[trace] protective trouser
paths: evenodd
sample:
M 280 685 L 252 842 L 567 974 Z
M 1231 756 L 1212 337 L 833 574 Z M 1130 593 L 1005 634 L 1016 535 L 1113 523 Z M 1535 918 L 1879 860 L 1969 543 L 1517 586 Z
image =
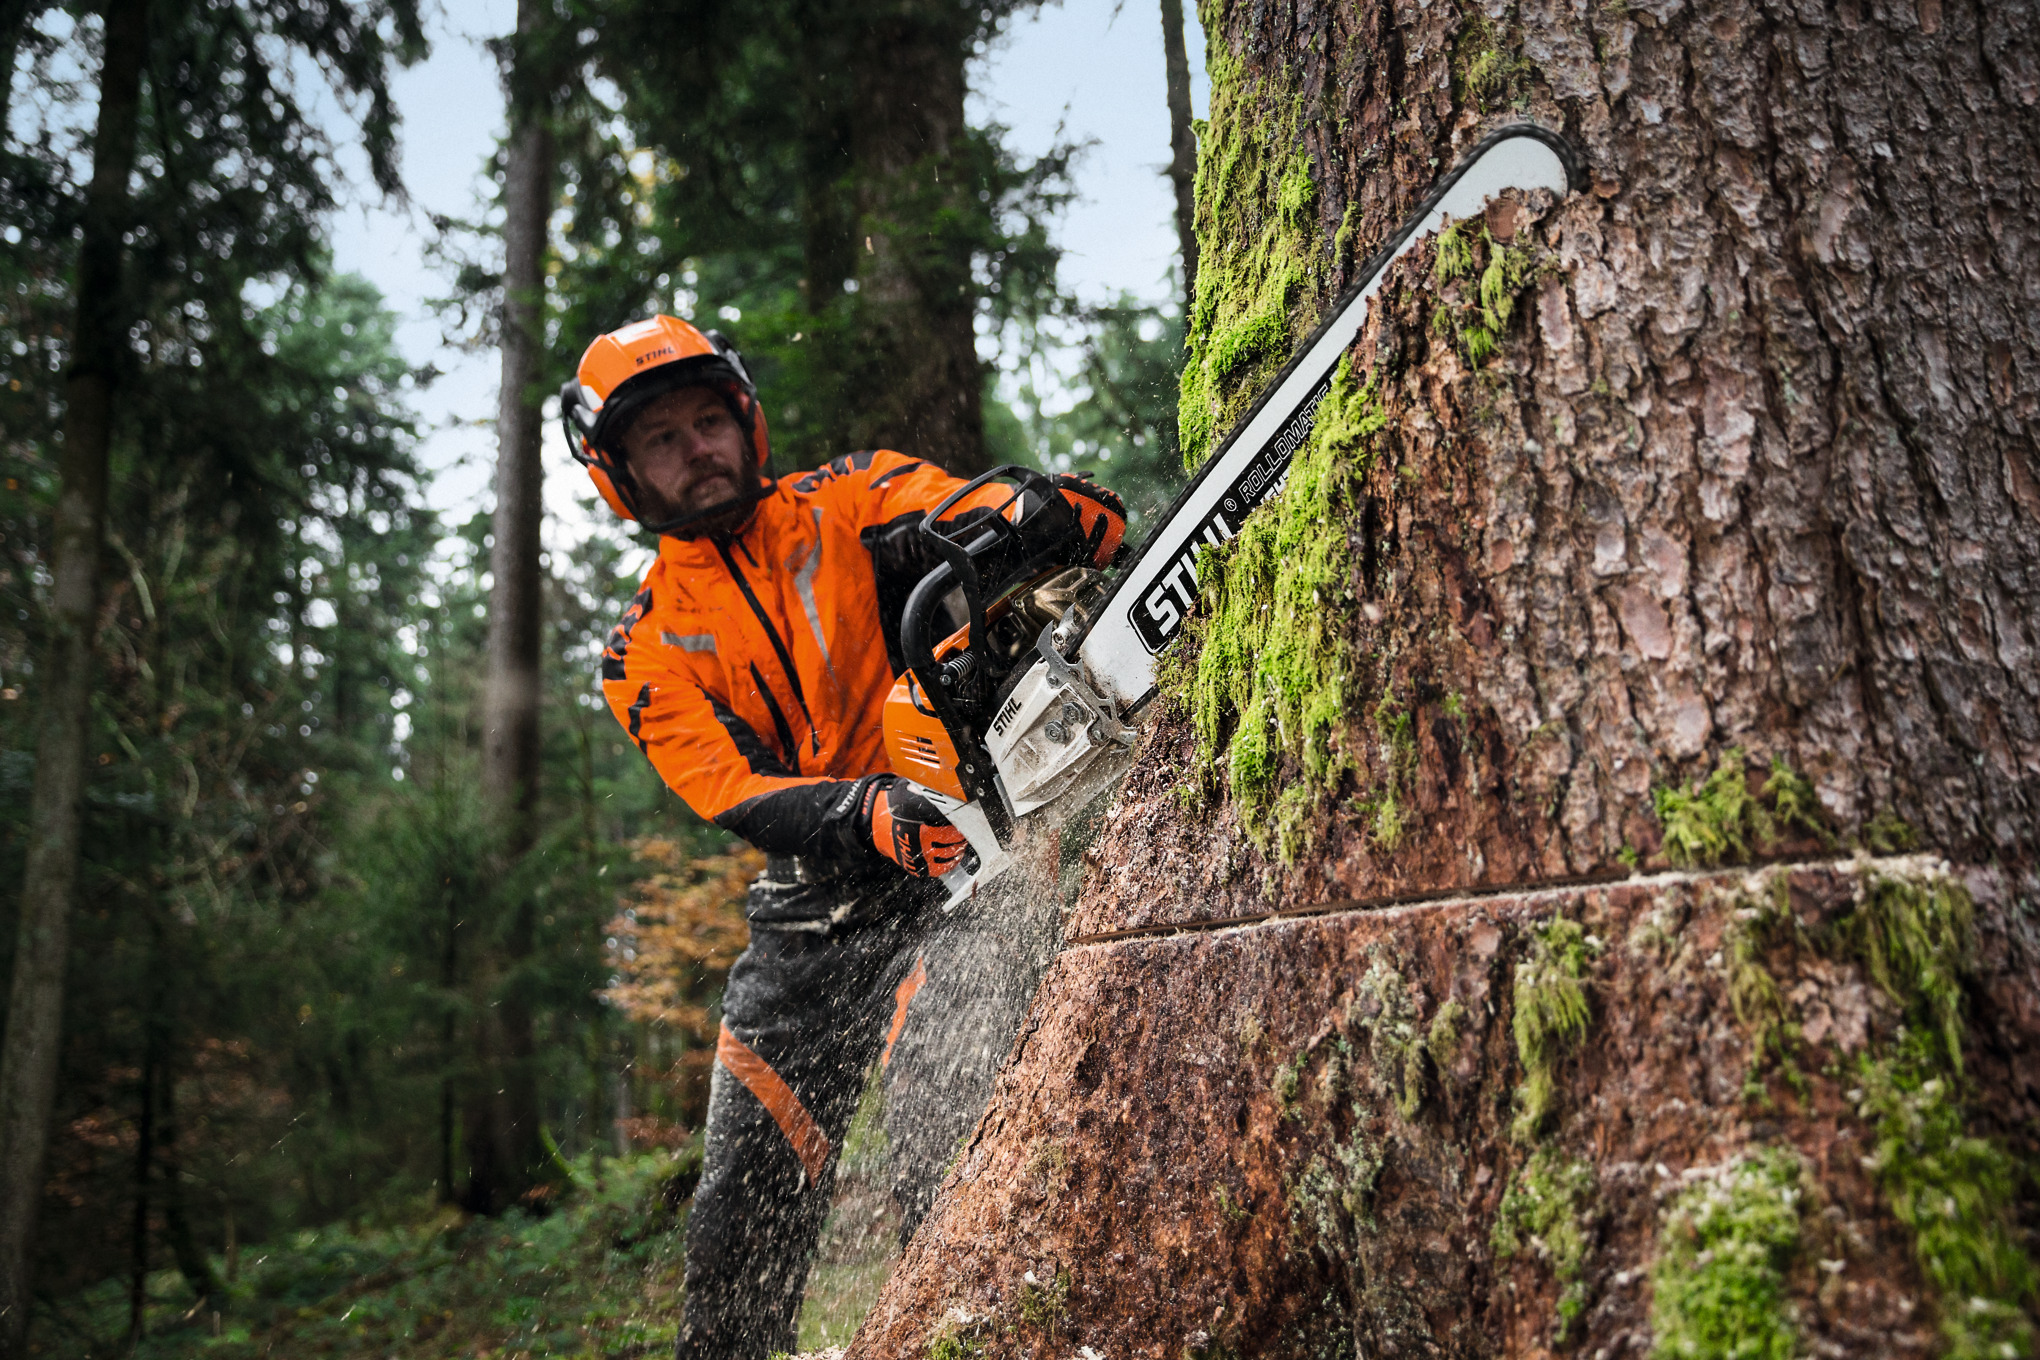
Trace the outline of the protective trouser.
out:
M 1007 1053 L 1052 945 L 990 899 L 943 916 L 939 888 L 909 880 L 848 921 L 826 926 L 767 925 L 753 916 L 751 943 L 730 972 L 710 1096 L 704 1166 L 687 1226 L 684 1315 L 676 1350 L 679 1360 L 756 1360 L 795 1348 L 797 1317 L 807 1271 L 830 1205 L 838 1154 L 873 1062 L 883 1063 L 893 1191 L 905 1242 L 931 1205 L 942 1171 L 980 1115 L 996 1069 Z M 783 906 L 788 895 L 763 882 L 752 890 L 754 907 Z

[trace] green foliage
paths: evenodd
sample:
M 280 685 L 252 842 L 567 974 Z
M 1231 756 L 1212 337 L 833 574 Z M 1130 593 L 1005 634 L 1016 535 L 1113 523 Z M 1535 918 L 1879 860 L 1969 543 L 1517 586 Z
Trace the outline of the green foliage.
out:
M 1348 516 L 1350 488 L 1372 463 L 1374 437 L 1387 421 L 1375 385 L 1361 383 L 1343 361 L 1319 409 L 1312 434 L 1295 458 L 1284 490 L 1252 515 L 1233 542 L 1200 555 L 1198 568 L 1205 613 L 1191 624 L 1200 641 L 1195 670 L 1169 672 L 1172 698 L 1190 711 L 1197 731 L 1200 768 L 1208 781 L 1223 772 L 1243 822 L 1257 843 L 1291 861 L 1303 848 L 1305 815 L 1349 767 L 1349 758 L 1335 748 L 1332 736 L 1346 713 L 1353 683 L 1343 620 L 1351 576 L 1345 534 L 1325 531 Z M 1300 778 L 1283 774 L 1285 760 L 1299 768 Z
M 1875 1122 L 1876 1146 L 1870 1165 L 1896 1216 L 1913 1231 L 1916 1259 L 1938 1298 L 1947 1356 L 1961 1360 L 2008 1360 L 2032 1354 L 2035 1333 L 2024 1307 L 2040 1293 L 2040 1272 L 2024 1247 L 2014 1208 L 2030 1188 L 2031 1175 L 1995 1143 L 1966 1134 L 1956 1081 L 1939 1033 L 1906 1031 L 1887 1054 L 1859 1059 L 1861 1114 Z
M 204 1355 L 225 1360 L 266 1355 L 357 1354 L 420 1358 L 495 1352 L 592 1357 L 670 1349 L 678 1318 L 681 1246 L 673 1178 L 699 1162 L 698 1146 L 678 1162 L 664 1152 L 574 1166 L 573 1190 L 542 1217 L 515 1210 L 499 1219 L 468 1219 L 421 1204 L 391 1224 L 339 1224 L 301 1231 L 252 1252 L 226 1291 L 220 1335 L 211 1335 L 210 1318 L 191 1315 L 193 1296 L 171 1271 L 149 1280 L 149 1313 L 160 1322 L 134 1354 L 142 1360 Z M 113 1351 L 126 1326 L 126 1282 L 111 1280 L 66 1305 L 66 1327 L 45 1329 L 41 1354 L 64 1360 Z
M 1527 1249 L 1549 1265 L 1561 1290 L 1552 1344 L 1563 1345 L 1571 1338 L 1573 1325 L 1584 1311 L 1588 1297 L 1583 1276 L 1598 1186 L 1593 1168 L 1584 1161 L 1567 1158 L 1552 1148 L 1538 1147 L 1510 1179 L 1490 1239 L 1498 1257 L 1507 1259 Z
M 1517 1140 L 1527 1142 L 1537 1135 L 1556 1104 L 1556 1066 L 1584 1037 L 1593 1017 L 1583 983 L 1601 946 L 1576 922 L 1560 914 L 1532 933 L 1529 954 L 1514 967 L 1512 1030 L 1524 1075 L 1518 1094 L 1518 1111 L 1512 1131 Z
M 1658 1259 L 1652 1265 L 1654 1354 L 1662 1360 L 1726 1357 L 1735 1360 L 1790 1360 L 1797 1352 L 1796 1328 L 1786 1293 L 1786 1273 L 1800 1249 L 1803 1175 L 1798 1155 L 1788 1148 L 1766 1148 L 1747 1155 L 1683 1191 L 1666 1211 L 1660 1234 Z
M 1664 852 L 1673 865 L 1706 866 L 1743 862 L 1795 830 L 1812 834 L 1827 844 L 1834 843 L 1809 782 L 1774 757 L 1762 795 L 1753 794 L 1748 786 L 1745 754 L 1740 747 L 1724 750 L 1714 771 L 1690 789 L 1662 785 L 1653 791 L 1654 808 L 1664 831 Z

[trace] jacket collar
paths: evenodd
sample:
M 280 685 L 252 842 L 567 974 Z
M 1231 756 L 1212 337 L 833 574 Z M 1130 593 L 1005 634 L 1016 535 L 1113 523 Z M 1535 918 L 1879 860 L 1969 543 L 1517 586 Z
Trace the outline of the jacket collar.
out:
M 761 566 L 767 562 L 767 548 L 773 523 L 786 514 L 792 498 L 786 479 L 782 477 L 756 504 L 749 519 L 735 534 L 720 539 L 708 536 L 688 539 L 661 535 L 658 551 L 659 560 L 674 568 L 688 570 L 721 565 L 720 545 L 728 545 L 742 562 L 747 557 Z

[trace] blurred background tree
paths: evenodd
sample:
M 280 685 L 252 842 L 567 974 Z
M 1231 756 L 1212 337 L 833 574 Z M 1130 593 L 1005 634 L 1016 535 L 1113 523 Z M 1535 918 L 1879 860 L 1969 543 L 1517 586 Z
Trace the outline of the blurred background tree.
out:
M 600 1215 L 609 1261 L 670 1224 L 703 1105 L 722 976 L 742 943 L 741 884 L 756 865 L 666 792 L 602 706 L 593 684 L 600 642 L 632 593 L 643 544 L 619 528 L 518 549 L 537 586 L 536 757 L 520 852 L 504 860 L 483 791 L 489 627 L 502 567 L 491 517 L 446 524 L 428 508 L 414 405 L 425 382 L 397 353 L 396 319 L 366 281 L 333 270 L 323 242 L 344 189 L 327 126 L 346 125 L 387 189 L 395 135 L 388 71 L 422 49 L 415 13 L 401 1 L 342 9 L 299 0 L 149 1 L 118 254 L 121 314 L 83 725 L 80 830 L 55 1092 L 24 1317 L 40 1354 L 180 1347 L 341 1288 L 354 1261 L 435 1261 L 443 1206 Z M 874 443 L 907 447 L 967 471 L 999 460 L 1095 469 L 1145 511 L 1180 484 L 1173 409 L 1181 328 L 1173 308 L 1080 305 L 1063 286 L 1051 225 L 1072 192 L 1073 145 L 1030 159 L 966 116 L 968 62 L 1017 6 L 886 0 L 877 7 L 769 0 L 762 9 L 632 0 L 554 0 L 536 8 L 547 54 L 533 98 L 546 180 L 534 347 L 519 395 L 539 415 L 589 337 L 657 309 L 729 331 L 758 373 L 781 471 Z M 97 9 L 0 3 L 0 44 L 16 70 L 0 161 L 0 980 L 15 965 L 39 712 L 50 695 L 54 526 L 104 25 Z M 506 244 L 499 226 L 444 223 L 448 325 L 479 349 L 502 345 Z M 532 1138 L 521 1171 L 477 1193 L 477 1093 L 499 1089 L 507 1057 L 523 1064 Z M 531 1042 L 519 1055 L 479 1042 L 504 996 L 517 998 Z M 312 117 L 318 75 L 342 93 L 340 124 Z M 615 1196 L 661 1186 L 643 1215 L 617 1217 Z M 475 1323 L 500 1341 L 515 1328 L 478 1302 Z M 491 167 L 507 199 L 508 142 Z

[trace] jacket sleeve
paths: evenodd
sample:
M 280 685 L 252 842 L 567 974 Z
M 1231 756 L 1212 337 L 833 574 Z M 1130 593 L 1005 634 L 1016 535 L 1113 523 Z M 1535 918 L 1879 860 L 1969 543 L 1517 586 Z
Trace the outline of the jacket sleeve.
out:
M 859 826 L 856 811 L 864 781 L 799 775 L 787 769 L 774 749 L 712 688 L 713 678 L 685 665 L 671 664 L 652 647 L 630 644 L 628 629 L 641 609 L 635 607 L 612 634 L 603 657 L 603 692 L 614 715 L 663 780 L 699 815 L 769 853 L 841 859 L 879 856 Z

